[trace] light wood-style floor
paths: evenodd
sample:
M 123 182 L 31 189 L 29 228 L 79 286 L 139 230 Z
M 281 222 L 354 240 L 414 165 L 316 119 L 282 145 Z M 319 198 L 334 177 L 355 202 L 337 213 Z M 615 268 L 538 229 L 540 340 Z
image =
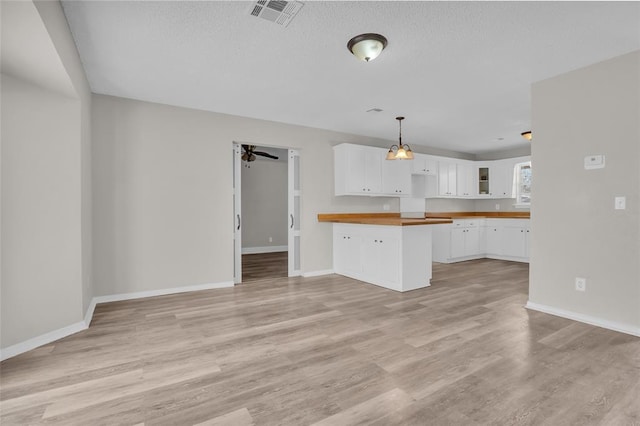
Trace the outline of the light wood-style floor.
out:
M 242 255 L 242 281 L 243 283 L 270 278 L 288 277 L 288 251 L 282 252 L 263 253 L 253 254 L 246 254 Z
M 401 294 L 336 275 L 320 277 L 264 280 L 231 288 L 98 305 L 90 329 L 1 363 L 1 425 L 34 424 L 85 425 L 119 424 L 200 425 L 351 425 L 625 425 L 640 424 L 640 339 L 615 332 L 524 309 L 527 291 L 528 265 L 486 259 L 450 265 L 435 265 L 432 287 Z

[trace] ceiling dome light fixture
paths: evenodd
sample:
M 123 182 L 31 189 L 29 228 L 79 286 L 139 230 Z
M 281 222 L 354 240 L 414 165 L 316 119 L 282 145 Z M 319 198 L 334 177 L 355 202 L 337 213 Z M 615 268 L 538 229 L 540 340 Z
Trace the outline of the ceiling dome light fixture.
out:
M 399 123 L 399 145 L 392 145 L 389 150 L 386 157 L 387 160 L 410 160 L 414 159 L 414 156 L 409 145 L 402 143 L 401 134 L 401 123 L 404 117 L 396 117 Z
M 530 141 L 532 140 L 532 132 L 530 131 L 526 131 L 521 133 L 521 136 L 527 140 Z
M 378 57 L 383 50 L 387 45 L 387 40 L 383 35 L 372 33 L 366 33 L 354 37 L 348 42 L 347 46 L 350 52 L 359 59 L 368 62 Z

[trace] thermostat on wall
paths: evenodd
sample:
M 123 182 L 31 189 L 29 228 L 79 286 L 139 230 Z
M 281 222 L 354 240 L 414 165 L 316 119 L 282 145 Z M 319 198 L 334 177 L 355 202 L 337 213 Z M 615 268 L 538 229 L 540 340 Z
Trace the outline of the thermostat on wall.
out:
M 605 156 L 603 155 L 589 155 L 584 158 L 584 168 L 587 169 L 595 169 L 604 168 L 605 166 Z

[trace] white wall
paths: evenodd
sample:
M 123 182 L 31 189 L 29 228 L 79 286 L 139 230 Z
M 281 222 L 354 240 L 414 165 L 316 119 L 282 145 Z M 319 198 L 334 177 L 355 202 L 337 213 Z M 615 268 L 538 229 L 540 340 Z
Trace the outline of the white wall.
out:
M 82 272 L 82 290 L 83 312 L 87 310 L 93 296 L 92 269 L 92 233 L 91 154 L 91 91 L 75 44 L 61 6 L 58 1 L 38 1 L 34 4 L 59 57 L 75 92 L 75 96 L 80 102 L 80 147 L 79 151 L 81 166 L 80 174 L 81 210 L 81 236 L 82 258 L 81 262 Z
M 248 164 L 243 162 L 241 171 L 242 193 L 241 207 L 242 213 L 242 249 L 249 249 L 288 246 L 288 174 L 287 151 L 283 150 L 279 160 L 267 159 L 259 159 Z
M 476 200 L 474 205 L 475 211 L 491 212 L 498 211 L 528 212 L 531 209 L 527 208 L 515 208 L 516 199 L 512 198 L 508 199 Z M 496 205 L 498 205 L 500 209 L 496 209 Z
M 448 212 L 475 211 L 475 200 L 454 199 L 438 198 L 430 198 L 426 200 L 426 211 L 431 213 L 440 212 Z
M 431 213 L 440 212 L 467 212 L 471 211 L 486 212 L 504 211 L 523 212 L 528 212 L 529 209 L 518 208 L 514 207 L 516 199 L 467 200 L 463 199 L 455 199 L 436 198 L 432 199 L 426 199 L 426 211 Z M 496 209 L 496 205 L 499 205 L 499 209 Z
M 2 177 L 1 230 L 1 340 L 2 356 L 16 353 L 43 340 L 42 336 L 80 325 L 92 296 L 91 255 L 90 165 L 86 162 L 90 149 L 90 90 L 59 2 L 23 2 L 2 2 L 2 78 L 1 91 L 2 149 L 1 172 Z
M 344 142 L 367 143 L 372 139 L 347 134 L 100 95 L 94 95 L 92 121 L 93 142 L 94 256 L 94 279 L 96 296 L 152 290 L 208 283 L 233 281 L 232 142 L 237 141 L 259 145 L 297 148 L 301 153 L 302 207 L 301 266 L 303 273 L 332 269 L 331 224 L 317 222 L 317 213 L 343 211 L 379 211 L 388 203 L 391 211 L 398 211 L 398 199 L 333 196 L 333 145 Z
M 582 316 L 584 320 L 603 323 L 640 334 L 640 52 L 635 52 L 534 84 L 532 91 L 532 104 L 534 140 L 532 144 L 532 158 L 535 168 L 532 192 L 533 197 L 530 284 L 530 302 L 562 312 Z M 606 155 L 606 168 L 597 170 L 584 170 L 583 157 L 595 154 Z M 614 210 L 614 196 L 627 196 L 627 210 Z M 574 291 L 575 277 L 587 278 L 586 293 Z
M 23 341 L 82 320 L 81 250 L 80 215 L 80 167 L 79 108 L 78 101 L 42 89 L 9 76 L 2 75 L 2 291 L 2 320 L 1 347 L 6 348 Z

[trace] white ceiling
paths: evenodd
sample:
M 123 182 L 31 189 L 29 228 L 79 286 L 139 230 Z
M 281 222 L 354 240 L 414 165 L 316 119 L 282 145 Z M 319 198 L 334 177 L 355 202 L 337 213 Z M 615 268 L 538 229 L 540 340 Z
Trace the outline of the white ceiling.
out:
M 253 3 L 237 1 L 228 2 L 66 1 L 62 3 L 93 91 L 99 93 L 358 134 L 397 141 L 397 115 L 404 115 L 403 142 L 471 153 L 480 153 L 520 147 L 527 144 L 518 134 L 531 127 L 530 92 L 531 83 L 619 55 L 640 49 L 640 2 L 330 2 L 308 1 L 287 28 L 250 15 Z M 373 31 L 387 36 L 389 44 L 379 58 L 369 63 L 359 61 L 349 53 L 345 45 L 352 36 Z M 370 108 L 382 108 L 382 113 L 366 113 Z

